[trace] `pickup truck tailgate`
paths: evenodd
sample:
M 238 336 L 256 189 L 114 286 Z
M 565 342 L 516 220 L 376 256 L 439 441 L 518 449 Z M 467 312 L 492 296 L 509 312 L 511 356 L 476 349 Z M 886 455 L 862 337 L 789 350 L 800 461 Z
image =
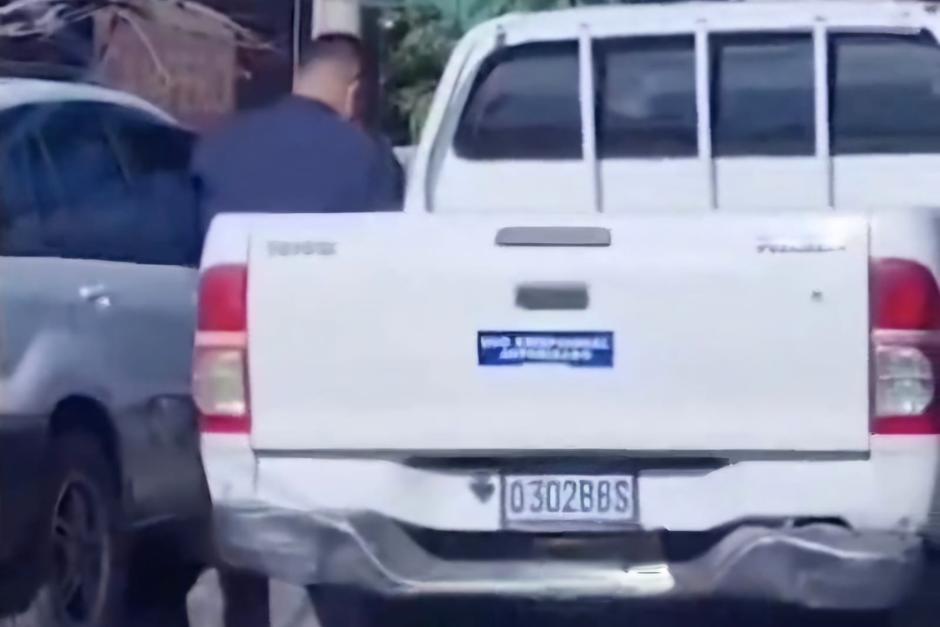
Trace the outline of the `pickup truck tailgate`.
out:
M 253 232 L 249 253 L 248 294 L 249 369 L 253 446 L 264 449 L 431 451 L 581 450 L 666 451 L 862 451 L 868 448 L 869 418 L 868 224 L 864 218 L 801 213 L 768 217 L 743 215 L 539 217 L 361 214 L 273 217 Z

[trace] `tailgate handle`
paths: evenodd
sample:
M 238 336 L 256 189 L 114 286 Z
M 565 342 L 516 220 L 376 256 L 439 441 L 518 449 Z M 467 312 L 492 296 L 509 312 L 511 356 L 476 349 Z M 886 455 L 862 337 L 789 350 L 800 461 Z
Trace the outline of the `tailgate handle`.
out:
M 517 246 L 602 247 L 611 246 L 611 234 L 609 229 L 600 227 L 536 226 L 513 226 L 500 229 L 497 233 L 495 243 L 500 246 Z
M 516 289 L 516 306 L 522 309 L 531 310 L 583 310 L 587 309 L 589 302 L 588 286 L 584 283 L 570 282 L 521 283 Z

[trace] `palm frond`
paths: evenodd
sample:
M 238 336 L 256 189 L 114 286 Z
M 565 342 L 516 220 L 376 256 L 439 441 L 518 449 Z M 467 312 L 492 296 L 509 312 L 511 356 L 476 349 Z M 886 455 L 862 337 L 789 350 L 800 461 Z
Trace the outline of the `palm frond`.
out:
M 254 32 L 221 12 L 195 0 L 0 0 L 0 38 L 49 37 L 73 24 L 83 21 L 104 10 L 114 11 L 120 16 L 128 19 L 151 20 L 159 21 L 160 9 L 177 9 L 213 23 L 234 38 L 238 45 L 251 48 L 266 48 L 271 46 Z

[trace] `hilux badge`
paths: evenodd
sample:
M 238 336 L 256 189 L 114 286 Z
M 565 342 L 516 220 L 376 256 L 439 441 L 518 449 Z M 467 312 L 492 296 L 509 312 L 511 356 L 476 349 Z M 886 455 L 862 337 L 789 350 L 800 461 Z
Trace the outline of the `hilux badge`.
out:
M 816 253 L 837 252 L 846 250 L 846 243 L 836 240 L 832 240 L 818 239 L 814 240 L 808 239 L 775 239 L 763 238 L 758 241 L 756 248 L 758 253 L 769 253 L 773 254 L 794 253 Z

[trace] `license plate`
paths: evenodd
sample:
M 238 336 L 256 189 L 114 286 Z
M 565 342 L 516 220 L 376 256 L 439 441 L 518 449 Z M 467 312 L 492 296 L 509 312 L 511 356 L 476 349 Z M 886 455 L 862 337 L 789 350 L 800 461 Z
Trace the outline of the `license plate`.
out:
M 636 520 L 636 493 L 634 475 L 506 475 L 503 479 L 503 509 L 505 526 L 518 528 L 553 526 L 589 528 L 601 525 L 606 526 L 629 525 Z

